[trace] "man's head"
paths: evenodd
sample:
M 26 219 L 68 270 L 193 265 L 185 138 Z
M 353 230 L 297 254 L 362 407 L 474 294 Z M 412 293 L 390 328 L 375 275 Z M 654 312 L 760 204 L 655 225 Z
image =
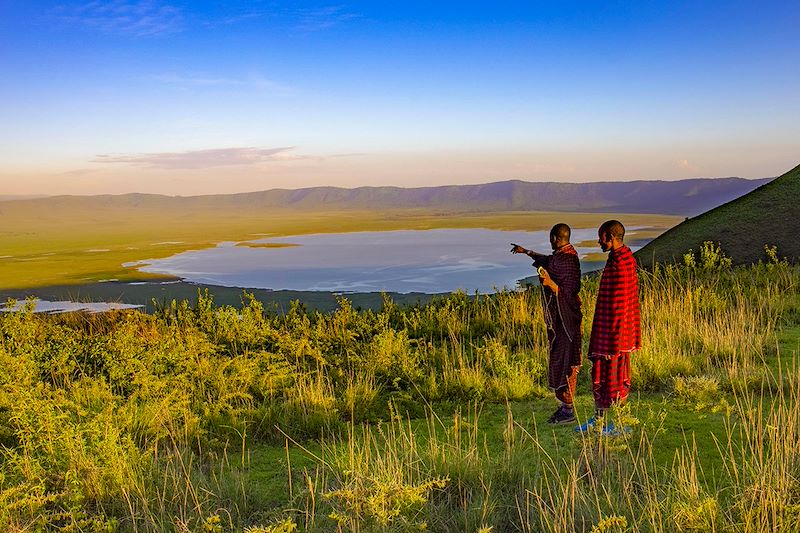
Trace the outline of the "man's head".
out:
M 553 251 L 564 245 L 570 243 L 571 229 L 567 224 L 559 223 L 552 227 L 550 234 L 550 241 Z
M 604 252 L 615 249 L 623 244 L 625 229 L 623 225 L 618 220 L 610 220 L 603 223 L 598 230 L 598 243 Z

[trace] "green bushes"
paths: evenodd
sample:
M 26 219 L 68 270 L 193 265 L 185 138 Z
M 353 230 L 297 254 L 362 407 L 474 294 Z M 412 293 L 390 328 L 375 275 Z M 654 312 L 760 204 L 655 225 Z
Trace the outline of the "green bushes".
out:
M 266 311 L 259 302 L 245 295 L 242 308 L 217 307 L 203 294 L 195 307 L 176 301 L 150 315 L 127 311 L 99 315 L 38 316 L 30 310 L 0 314 L 0 530 L 146 531 L 290 530 L 294 527 L 395 530 L 427 526 L 432 529 L 467 528 L 557 530 L 556 525 L 579 524 L 583 530 L 612 531 L 633 527 L 689 530 L 753 519 L 757 530 L 792 522 L 797 507 L 776 510 L 779 500 L 762 482 L 766 479 L 795 495 L 798 460 L 785 435 L 755 425 L 733 439 L 729 453 L 744 469 L 727 462 L 731 489 L 741 503 L 734 514 L 691 477 L 697 461 L 690 453 L 669 472 L 669 492 L 657 492 L 647 441 L 626 440 L 624 450 L 601 450 L 596 440 L 565 445 L 576 461 L 565 470 L 542 451 L 539 434 L 520 427 L 510 415 L 498 449 L 478 433 L 479 408 L 446 424 L 435 413 L 445 405 L 528 400 L 546 395 L 547 344 L 538 289 L 485 295 L 453 294 L 423 306 L 397 307 L 387 297 L 382 311 L 356 311 L 345 298 L 334 314 L 308 313 L 297 303 L 283 316 Z M 776 350 L 778 329 L 794 316 L 799 271 L 780 260 L 738 269 L 700 257 L 702 265 L 673 266 L 640 273 L 644 348 L 632 357 L 634 390 L 667 392 L 676 407 L 751 420 L 766 418 L 796 434 L 796 395 L 786 379 L 767 375 L 764 362 Z M 310 438 L 327 443 L 318 474 L 306 473 L 287 508 L 307 511 L 269 514 L 247 483 L 247 450 L 254 445 L 285 446 L 288 438 L 300 443 Z M 635 474 L 648 493 L 636 502 L 605 497 L 593 502 L 573 493 L 579 479 L 588 479 L 598 491 Z M 784 411 L 765 404 L 753 418 L 745 398 L 753 392 L 786 394 Z M 584 282 L 584 344 L 588 340 L 598 279 Z M 609 467 L 586 478 L 586 461 L 597 453 Z M 771 451 L 769 456 L 751 457 L 757 446 Z M 587 390 L 583 371 L 579 391 Z

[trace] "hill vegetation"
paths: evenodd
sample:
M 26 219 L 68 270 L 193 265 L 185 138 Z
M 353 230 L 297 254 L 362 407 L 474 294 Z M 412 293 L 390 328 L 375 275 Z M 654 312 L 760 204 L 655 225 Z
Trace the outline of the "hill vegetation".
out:
M 688 249 L 699 250 L 704 241 L 718 242 L 736 264 L 750 263 L 765 259 L 764 246 L 776 246 L 778 255 L 800 262 L 800 165 L 774 180 L 739 198 L 683 222 L 643 247 L 636 255 L 641 263 L 650 264 L 654 261 L 678 261 Z

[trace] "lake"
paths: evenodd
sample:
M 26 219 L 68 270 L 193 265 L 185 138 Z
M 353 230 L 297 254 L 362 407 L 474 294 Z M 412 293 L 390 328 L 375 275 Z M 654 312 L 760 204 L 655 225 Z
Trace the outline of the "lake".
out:
M 550 252 L 549 231 L 504 231 L 480 229 L 437 229 L 393 231 L 315 234 L 260 239 L 244 243 L 224 242 L 213 248 L 185 252 L 166 258 L 141 261 L 127 266 L 137 266 L 141 271 L 176 276 L 191 282 L 232 287 L 306 291 L 352 292 L 443 293 L 461 289 L 470 292 L 490 293 L 502 288 L 515 288 L 519 279 L 535 275 L 529 257 L 509 253 L 511 241 L 541 253 Z M 596 229 L 573 229 L 572 242 L 596 241 Z M 577 248 L 581 256 L 600 250 L 595 246 Z M 601 268 L 603 263 L 594 262 L 583 264 L 584 271 Z
M 31 300 L 33 308 L 33 312 L 40 313 L 54 313 L 77 312 L 99 313 L 113 310 L 134 309 L 139 309 L 145 306 L 113 302 L 84 302 L 62 301 L 49 301 L 36 298 Z M 0 308 L 0 312 L 16 312 L 25 309 L 28 301 L 22 300 L 17 302 L 12 306 L 5 304 Z

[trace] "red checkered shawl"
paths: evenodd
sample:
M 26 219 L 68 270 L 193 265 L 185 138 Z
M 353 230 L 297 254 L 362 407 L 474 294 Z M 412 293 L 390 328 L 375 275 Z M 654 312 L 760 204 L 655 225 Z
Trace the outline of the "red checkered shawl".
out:
M 638 295 L 638 286 L 636 270 L 636 261 L 630 249 L 625 245 L 610 252 L 601 278 L 589 344 L 589 358 L 612 357 L 624 352 L 634 351 L 641 347 L 640 309 Z

